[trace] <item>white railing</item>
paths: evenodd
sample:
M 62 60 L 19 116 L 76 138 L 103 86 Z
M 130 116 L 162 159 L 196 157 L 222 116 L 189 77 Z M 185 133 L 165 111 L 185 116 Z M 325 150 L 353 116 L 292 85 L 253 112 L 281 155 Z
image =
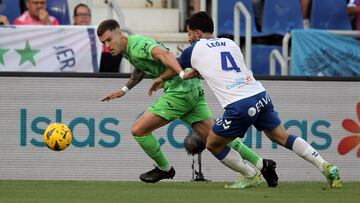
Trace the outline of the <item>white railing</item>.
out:
M 124 18 L 125 19 L 122 11 L 120 7 L 116 1 L 112 0 L 106 0 L 104 1 L 108 6 L 108 18 L 111 19 L 113 18 L 113 13 L 114 11 L 117 15 L 119 19 L 120 28 L 121 27 L 125 27 L 125 22 Z
M 212 0 L 212 4 L 211 5 L 212 9 L 210 10 L 212 10 L 212 14 L 211 14 L 213 19 L 214 25 L 214 33 L 213 31 L 214 37 L 217 37 L 218 35 L 218 0 Z
M 245 6 L 242 2 L 237 2 L 234 7 L 234 40 L 239 47 L 240 45 L 240 13 L 243 13 L 245 17 L 245 54 L 244 52 L 245 58 L 245 64 L 246 62 L 248 68 L 251 70 L 251 60 L 252 56 L 251 49 L 252 42 L 251 27 L 251 16 L 249 12 Z
M 207 4 L 206 0 L 201 0 L 200 3 L 200 11 L 206 11 L 207 5 Z
M 288 70 L 287 66 L 286 61 L 282 55 L 279 50 L 275 49 L 273 49 L 270 54 L 270 75 L 275 75 L 276 73 L 276 60 L 280 63 L 281 69 L 281 75 L 288 75 Z

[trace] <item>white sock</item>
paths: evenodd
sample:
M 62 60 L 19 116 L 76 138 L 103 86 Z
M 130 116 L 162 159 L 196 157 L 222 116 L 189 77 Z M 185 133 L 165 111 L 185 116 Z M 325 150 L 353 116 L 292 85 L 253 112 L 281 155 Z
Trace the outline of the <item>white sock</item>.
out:
M 319 171 L 323 171 L 322 166 L 322 165 L 325 161 L 320 155 L 313 147 L 300 137 L 297 137 L 294 142 L 293 144 L 292 151 L 293 151 L 298 155 L 309 162 L 316 166 L 321 170 Z
M 259 158 L 255 166 L 258 170 L 262 170 L 263 166 L 263 158 Z
M 222 163 L 231 169 L 235 171 L 240 173 L 246 177 L 252 177 L 256 175 L 256 170 L 248 164 L 243 160 L 238 152 L 231 148 L 228 154 L 221 160 Z

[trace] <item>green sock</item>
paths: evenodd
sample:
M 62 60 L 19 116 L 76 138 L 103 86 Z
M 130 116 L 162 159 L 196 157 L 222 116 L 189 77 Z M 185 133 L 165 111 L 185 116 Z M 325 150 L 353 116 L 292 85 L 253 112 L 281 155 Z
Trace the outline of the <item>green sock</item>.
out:
M 170 168 L 170 165 L 166 157 L 160 148 L 160 145 L 156 138 L 150 133 L 151 134 L 149 134 L 145 136 L 134 136 L 135 140 L 138 142 L 141 147 L 150 158 L 154 160 L 157 165 L 160 169 L 167 170 Z
M 248 147 L 244 144 L 242 142 L 240 138 L 236 138 L 231 142 L 227 145 L 237 151 L 242 157 L 244 159 L 250 162 L 251 163 L 260 170 L 262 169 L 262 158 Z

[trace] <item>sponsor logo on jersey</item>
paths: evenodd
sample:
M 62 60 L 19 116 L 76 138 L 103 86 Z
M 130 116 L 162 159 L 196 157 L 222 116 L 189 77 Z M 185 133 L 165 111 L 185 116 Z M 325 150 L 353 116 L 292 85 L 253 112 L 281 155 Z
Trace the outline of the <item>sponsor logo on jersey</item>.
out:
M 226 85 L 227 90 L 228 89 L 232 89 L 237 87 L 240 88 L 250 83 L 252 79 L 251 78 L 250 76 L 246 76 L 246 78 L 243 77 L 235 79 L 235 80 L 232 84 Z
M 257 112 L 255 108 L 254 107 L 250 107 L 248 110 L 248 115 L 251 117 L 253 117 Z

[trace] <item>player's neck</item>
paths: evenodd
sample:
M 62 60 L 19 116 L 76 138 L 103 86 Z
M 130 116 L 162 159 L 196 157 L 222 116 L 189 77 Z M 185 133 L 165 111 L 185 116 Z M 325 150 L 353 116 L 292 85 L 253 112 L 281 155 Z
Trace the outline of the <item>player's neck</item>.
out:
M 121 40 L 123 45 L 124 45 L 123 49 L 124 49 L 122 53 L 125 53 L 127 51 L 128 39 L 126 36 L 123 36 Z
M 206 39 L 210 39 L 214 38 L 214 35 L 211 33 L 204 33 L 201 38 Z

